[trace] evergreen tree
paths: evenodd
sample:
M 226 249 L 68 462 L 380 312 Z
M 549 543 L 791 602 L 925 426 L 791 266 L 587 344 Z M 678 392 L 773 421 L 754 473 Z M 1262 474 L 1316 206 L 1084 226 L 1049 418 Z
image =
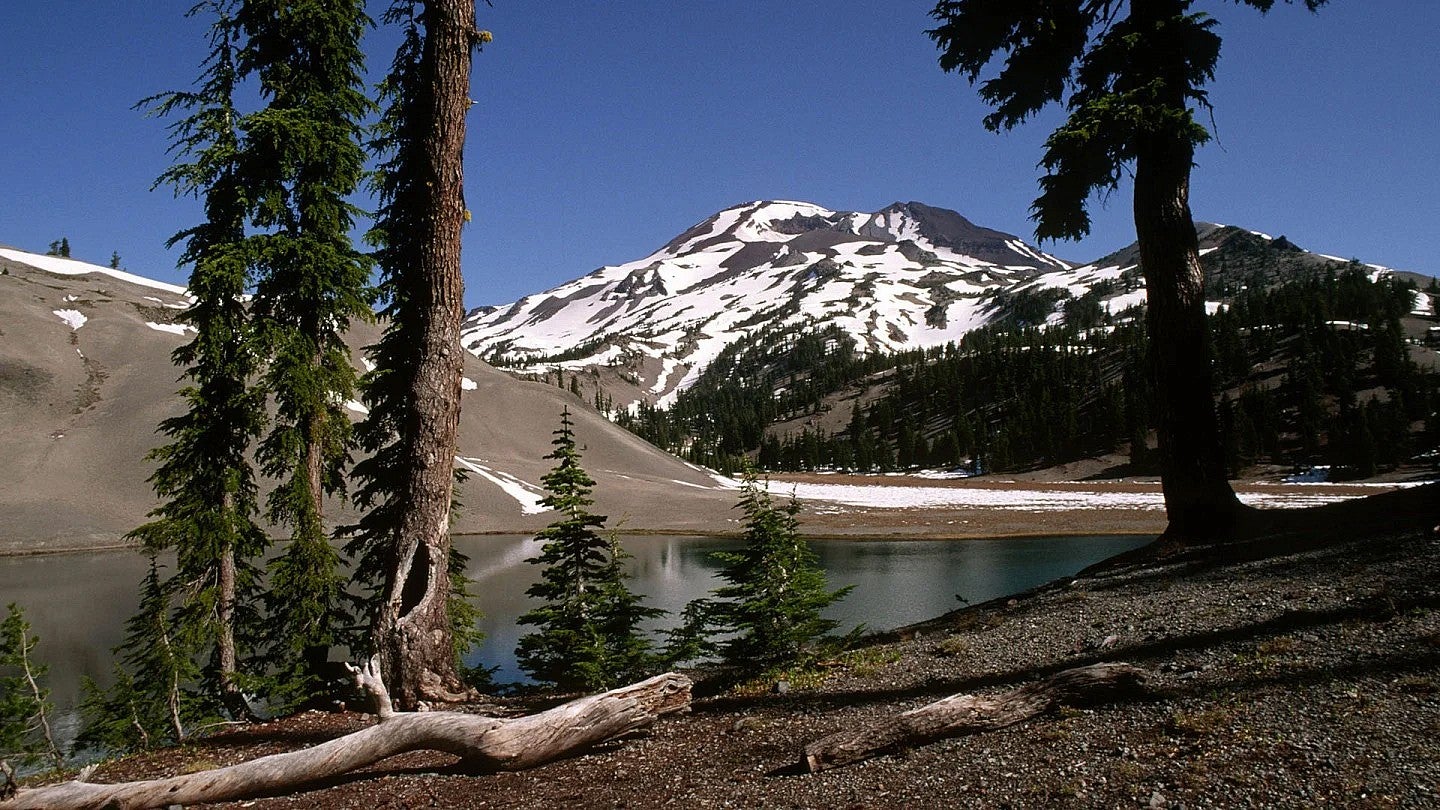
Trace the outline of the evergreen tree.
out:
M 540 502 L 561 516 L 536 536 L 543 544 L 540 555 L 527 561 L 544 567 L 540 580 L 526 592 L 545 603 L 520 617 L 518 623 L 537 626 L 539 631 L 522 637 L 515 651 L 521 667 L 535 679 L 570 689 L 602 690 L 644 673 L 652 659 L 648 644 L 638 632 L 638 623 L 662 612 L 642 606 L 639 598 L 629 591 L 623 567 L 624 554 L 615 539 L 605 540 L 597 532 L 606 518 L 589 512 L 594 481 L 582 469 L 567 406 L 562 412 L 560 429 L 554 432 L 553 451 L 545 457 L 556 461 L 555 466 L 542 480 L 548 495 Z
M 120 656 L 114 667 L 115 683 L 104 690 L 87 677 L 83 683 L 81 707 L 82 727 L 77 743 L 104 751 L 128 751 L 184 741 L 193 726 L 213 716 L 218 706 L 214 696 L 194 690 L 201 673 L 194 663 L 193 640 L 178 636 L 172 620 L 175 580 L 162 580 L 155 556 L 151 553 L 147 575 L 142 583 L 140 604 L 136 614 L 127 620 L 125 640 L 115 651 Z
M 285 553 L 273 562 L 269 588 L 266 655 L 275 677 L 275 697 L 286 706 L 299 703 L 320 689 L 320 666 L 350 620 L 338 555 L 330 544 L 323 521 L 323 497 L 344 494 L 344 471 L 350 460 L 351 427 L 342 405 L 355 397 L 356 376 L 343 335 L 353 319 L 370 319 L 369 259 L 352 244 L 350 234 L 359 210 L 346 200 L 357 190 L 364 173 L 363 121 L 373 108 L 364 91 L 361 35 L 370 24 L 361 0 L 244 0 L 236 17 L 248 40 L 238 59 L 242 75 L 255 77 L 266 107 L 244 118 L 245 145 L 250 155 L 251 220 L 263 231 L 250 238 L 259 275 L 253 305 L 268 362 L 263 383 L 274 399 L 277 420 L 256 454 L 266 474 L 280 481 L 266 505 L 269 519 L 291 530 Z
M 1191 12 L 1195 0 L 1065 0 L 1061 2 L 1019 3 L 1002 0 L 940 0 L 930 14 L 940 25 L 929 33 L 941 51 L 940 66 L 976 82 L 999 55 L 1004 65 L 981 85 L 980 96 L 995 108 L 983 123 L 991 130 L 1013 129 L 1050 104 L 1065 101 L 1070 116 L 1047 140 L 1040 194 L 1032 208 L 1039 238 L 1079 238 L 1091 229 L 1086 205 L 1094 192 L 1117 188 L 1127 165 L 1133 165 L 1135 224 L 1142 271 L 1146 281 L 1151 375 L 1155 382 L 1162 478 L 1171 538 L 1200 541 L 1230 534 L 1241 508 L 1227 480 L 1223 450 L 1213 407 L 1202 271 L 1195 228 L 1188 200 L 1195 149 L 1210 137 L 1191 109 L 1208 105 L 1204 85 L 1214 77 L 1221 42 L 1208 15 Z M 1272 8 L 1276 0 L 1238 0 L 1263 11 Z M 1326 0 L 1303 0 L 1310 10 L 1318 9 Z
M 112 255 L 110 259 L 109 266 L 112 269 L 117 270 L 121 269 L 121 258 L 117 251 L 112 251 Z
M 795 663 L 814 653 L 817 643 L 837 626 L 837 622 L 821 617 L 822 611 L 845 596 L 851 587 L 830 591 L 815 554 L 799 535 L 796 500 L 780 508 L 773 503 L 768 487 L 760 483 L 753 468 L 745 468 L 739 505 L 746 517 L 744 550 L 715 554 L 725 565 L 718 576 L 729 584 L 717 588 L 702 610 L 712 634 L 727 634 L 716 647 L 726 661 L 752 670 Z
M 464 602 L 463 568 L 453 554 L 449 535 L 461 391 L 462 353 L 457 350 L 463 307 L 463 280 L 460 272 L 461 228 L 469 216 L 463 197 L 463 150 L 472 52 L 490 36 L 474 27 L 474 0 L 397 0 L 388 8 L 383 21 L 401 28 L 401 42 L 380 92 L 386 104 L 371 145 L 382 164 L 372 183 L 381 203 L 370 238 L 381 272 L 380 294 L 388 324 L 381 342 L 370 350 L 375 367 L 364 382 L 364 400 L 370 411 L 357 436 L 371 457 L 357 466 L 357 503 L 366 511 L 349 549 L 360 555 L 355 576 L 373 592 L 370 645 L 379 655 L 385 680 L 398 707 L 412 708 L 421 701 L 456 699 L 466 693 L 457 668 L 456 645 L 475 637 Z M 451 587 L 430 587 L 443 578 Z
M 159 466 L 150 481 L 164 504 L 151 513 L 152 520 L 131 533 L 149 553 L 172 548 L 177 555 L 171 590 L 181 594 L 176 631 L 207 659 L 206 676 L 234 716 L 247 713 L 237 680 L 240 658 L 253 646 L 255 583 L 253 560 L 263 553 L 268 540 L 257 524 L 258 497 L 248 451 L 264 424 L 263 395 L 249 385 L 259 363 L 243 298 L 250 274 L 245 239 L 246 177 L 234 103 L 239 32 L 228 0 L 217 0 L 194 8 L 215 15 L 209 33 L 210 53 L 195 91 L 164 93 L 141 102 L 159 116 L 183 114 L 171 127 L 172 149 L 183 158 L 156 181 L 201 200 L 206 220 L 174 235 L 168 245 L 183 244 L 180 265 L 191 265 L 189 290 L 196 300 L 178 319 L 197 330 L 194 339 L 171 354 L 190 383 L 180 392 L 188 410 L 161 423 L 160 430 L 170 441 L 150 454 Z
M 63 768 L 64 759 L 55 741 L 50 719 L 54 709 L 49 697 L 49 690 L 42 685 L 48 668 L 33 657 L 39 638 L 30 634 L 30 626 L 19 606 L 12 602 L 7 608 L 6 618 L 0 624 L 0 762 L 13 761 L 27 765 L 49 760 L 57 771 Z

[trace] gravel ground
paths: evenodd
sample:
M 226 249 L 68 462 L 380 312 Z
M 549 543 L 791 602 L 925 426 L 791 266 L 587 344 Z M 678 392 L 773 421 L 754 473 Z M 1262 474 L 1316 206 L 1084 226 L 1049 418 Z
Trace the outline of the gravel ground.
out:
M 364 773 L 296 795 L 230 805 L 240 807 L 812 807 L 816 808 L 1085 807 L 1436 807 L 1440 801 L 1440 539 L 1432 530 L 1411 530 L 1322 545 L 1312 536 L 1305 551 L 1258 547 L 1124 563 L 907 628 L 842 656 L 819 677 L 793 677 L 782 694 L 763 683 L 699 698 L 691 714 L 662 720 L 648 732 L 574 758 L 522 773 L 467 775 L 446 755 L 423 753 L 388 760 Z M 1068 667 L 1099 661 L 1127 661 L 1152 673 L 1142 696 L 1124 702 L 1058 711 L 998 732 L 950 740 L 813 776 L 785 773 L 815 739 L 953 694 L 998 692 Z M 195 745 L 104 765 L 94 779 L 108 781 L 204 769 L 322 740 L 369 722 L 362 715 L 309 713 Z M 534 711 L 539 699 L 502 700 L 506 711 Z

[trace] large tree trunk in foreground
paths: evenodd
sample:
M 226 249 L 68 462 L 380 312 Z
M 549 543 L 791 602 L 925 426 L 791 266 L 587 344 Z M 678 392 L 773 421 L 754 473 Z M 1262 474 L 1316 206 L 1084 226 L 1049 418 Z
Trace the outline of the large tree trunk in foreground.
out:
M 992 696 L 955 695 L 898 715 L 872 727 L 839 732 L 806 746 L 804 764 L 811 773 L 840 767 L 904 748 L 915 747 L 947 738 L 997 730 L 1032 718 L 1056 706 L 1093 701 L 1137 690 L 1147 676 L 1143 670 L 1124 663 L 1107 663 L 1065 670 L 1045 680 Z
M 457 675 L 448 606 L 451 502 L 460 407 L 462 366 L 460 328 L 463 315 L 463 282 L 460 263 L 461 231 L 464 219 L 463 160 L 472 50 L 477 42 L 474 0 L 431 0 L 423 5 L 425 36 L 421 64 L 423 103 L 416 106 L 421 165 L 411 167 L 425 178 L 414 203 L 420 212 L 421 231 L 406 240 L 416 247 L 412 270 L 403 277 L 410 310 L 397 315 L 415 324 L 418 339 L 410 366 L 394 372 L 408 375 L 413 412 L 401 435 L 407 468 L 398 494 L 400 521 L 391 558 L 387 562 L 384 599 L 373 628 L 375 649 L 379 652 L 386 682 L 399 707 L 412 710 L 424 702 L 445 702 L 463 698 L 467 691 Z
M 545 763 L 651 724 L 656 718 L 685 709 L 690 704 L 690 679 L 672 672 L 629 686 L 571 702 L 539 714 L 513 719 L 501 719 L 457 712 L 390 713 L 388 700 L 381 690 L 381 719 L 371 727 L 307 749 L 264 757 L 234 766 L 163 779 L 110 785 L 76 781 L 20 792 L 12 801 L 0 802 L 0 810 L 76 808 L 146 808 L 237 800 L 280 793 L 360 768 L 401 753 L 420 750 L 446 751 L 484 770 L 521 770 Z M 359 677 L 370 686 L 378 688 L 379 678 L 373 667 Z
M 1134 217 L 1146 288 L 1151 372 L 1155 384 L 1161 476 L 1169 524 L 1165 536 L 1184 542 L 1229 538 L 1242 509 L 1227 479 L 1222 443 L 1213 400 L 1209 344 L 1198 242 L 1188 199 L 1194 148 L 1186 137 L 1162 134 L 1142 140 L 1135 163 Z

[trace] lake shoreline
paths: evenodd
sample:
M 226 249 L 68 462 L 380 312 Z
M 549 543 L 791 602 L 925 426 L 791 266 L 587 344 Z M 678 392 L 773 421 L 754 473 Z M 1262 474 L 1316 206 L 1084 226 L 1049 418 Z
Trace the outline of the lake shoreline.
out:
M 809 539 L 823 540 L 874 538 L 948 541 L 1006 537 L 1112 534 L 1159 535 L 1166 526 L 1158 483 L 1140 480 L 1097 481 L 975 478 L 939 479 L 916 475 L 785 474 L 771 476 L 771 491 L 778 497 L 786 497 L 786 484 L 808 486 L 814 492 L 841 499 L 802 498 L 801 531 Z M 1237 481 L 1233 484 L 1242 497 L 1264 497 L 1271 504 L 1315 505 L 1327 499 L 1354 499 L 1416 485 L 1408 481 L 1392 481 L 1326 484 L 1295 484 Z M 123 535 L 91 534 L 92 542 L 48 538 L 16 541 L 0 538 L 0 558 L 69 554 L 140 548 L 140 544 L 124 541 Z M 739 537 L 741 527 L 714 529 L 673 520 L 670 515 L 631 515 L 622 519 L 644 526 L 627 526 L 616 531 L 622 536 L 689 535 L 711 537 Z M 522 522 L 511 527 L 457 532 L 454 537 L 534 534 L 538 527 Z M 918 504 L 907 503 L 905 498 L 928 492 L 940 492 L 939 498 Z
M 523 806 L 859 806 L 954 807 L 959 796 L 974 807 L 1137 806 L 1430 806 L 1440 792 L 1440 757 L 1434 756 L 1433 737 L 1440 724 L 1440 549 L 1432 491 L 1298 514 L 1260 541 L 1197 549 L 1147 547 L 1042 586 L 965 608 L 870 639 L 826 668 L 824 678 L 779 692 L 764 685 L 721 693 L 702 681 L 692 713 L 662 720 L 643 735 L 531 771 L 478 775 L 455 769 L 453 757 L 426 751 L 389 760 L 369 773 L 288 796 L 221 806 L 279 809 L 301 801 L 328 807 L 430 804 L 467 807 L 488 796 Z M 806 744 L 843 728 L 864 726 L 953 693 L 997 693 L 1062 669 L 1099 661 L 1127 661 L 1150 673 L 1140 698 L 1060 710 L 1007 729 L 939 742 L 817 776 L 775 775 L 798 760 Z M 106 764 L 95 775 L 102 781 L 141 778 L 236 762 L 365 727 L 371 719 L 357 713 L 309 713 L 214 737 L 196 748 L 170 749 Z M 554 701 L 552 696 L 499 698 L 506 712 L 532 712 Z

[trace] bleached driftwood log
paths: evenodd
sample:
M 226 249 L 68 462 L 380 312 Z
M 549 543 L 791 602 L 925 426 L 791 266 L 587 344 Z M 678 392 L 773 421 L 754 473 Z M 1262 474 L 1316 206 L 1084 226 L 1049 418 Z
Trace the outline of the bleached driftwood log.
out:
M 397 754 L 423 749 L 448 752 L 487 770 L 523 770 L 647 726 L 659 717 L 688 708 L 692 681 L 681 674 L 667 673 L 632 685 L 567 703 L 539 714 L 509 719 L 454 712 L 393 712 L 374 661 L 363 670 L 352 668 L 358 683 L 377 698 L 380 719 L 375 725 L 308 749 L 268 756 L 228 767 L 162 779 L 116 784 L 99 784 L 76 781 L 21 791 L 11 800 L 0 803 L 0 810 L 75 808 L 145 808 L 234 800 L 280 793 L 361 768 Z
M 895 716 L 871 727 L 838 732 L 810 744 L 805 749 L 805 767 L 812 773 L 844 766 L 899 749 L 919 746 L 947 738 L 996 730 L 1030 719 L 1056 706 L 1097 701 L 1138 690 L 1147 676 L 1144 670 L 1124 663 L 1105 663 L 1064 670 L 1044 680 L 991 696 L 955 695 Z

